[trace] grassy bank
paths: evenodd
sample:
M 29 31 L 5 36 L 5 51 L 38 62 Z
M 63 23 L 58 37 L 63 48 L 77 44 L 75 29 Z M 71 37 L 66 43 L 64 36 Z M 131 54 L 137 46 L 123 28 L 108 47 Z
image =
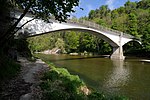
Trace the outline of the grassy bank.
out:
M 80 79 L 78 75 L 72 75 L 64 68 L 58 68 L 54 65 L 52 63 L 48 63 L 50 67 L 50 71 L 47 72 L 43 75 L 42 80 L 42 84 L 41 82 L 40 86 L 43 91 L 43 99 L 46 100 L 128 100 L 128 98 L 121 96 L 113 96 L 111 97 L 106 95 L 102 93 L 100 93 L 94 90 L 89 90 L 85 83 Z

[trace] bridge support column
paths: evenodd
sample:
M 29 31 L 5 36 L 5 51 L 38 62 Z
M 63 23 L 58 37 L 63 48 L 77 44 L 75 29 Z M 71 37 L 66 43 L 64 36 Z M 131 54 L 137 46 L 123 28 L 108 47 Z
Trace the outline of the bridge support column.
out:
M 118 46 L 120 47 L 113 47 L 113 52 L 111 56 L 109 57 L 112 59 L 124 60 L 125 58 L 123 54 L 123 51 L 122 46 Z

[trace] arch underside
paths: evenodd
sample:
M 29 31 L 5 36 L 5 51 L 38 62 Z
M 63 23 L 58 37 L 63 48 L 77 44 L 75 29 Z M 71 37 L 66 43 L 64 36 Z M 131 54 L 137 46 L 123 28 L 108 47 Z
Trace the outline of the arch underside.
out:
M 142 45 L 142 43 L 140 41 L 132 39 L 133 40 L 129 41 L 123 45 L 123 46 L 129 43 L 134 42 L 138 44 L 138 45 Z
M 43 33 L 34 33 L 29 36 L 30 37 L 37 36 L 50 33 L 54 32 L 65 31 L 80 31 L 87 32 L 91 34 L 95 35 L 102 39 L 108 43 L 113 47 L 118 47 L 120 46 L 111 39 L 105 35 L 100 32 L 94 31 L 89 29 L 75 28 L 67 28 L 65 29 L 61 29 L 53 30 Z

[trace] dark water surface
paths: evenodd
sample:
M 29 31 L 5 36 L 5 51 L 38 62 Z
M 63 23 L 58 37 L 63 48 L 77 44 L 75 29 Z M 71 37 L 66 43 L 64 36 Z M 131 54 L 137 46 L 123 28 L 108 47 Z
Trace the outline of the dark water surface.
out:
M 107 94 L 112 95 L 123 95 L 129 97 L 134 100 L 150 100 L 150 63 L 143 62 L 139 61 L 142 59 L 138 58 L 127 58 L 123 61 L 113 61 L 108 58 L 94 57 L 73 56 L 65 55 L 48 55 L 38 54 L 39 57 L 53 63 L 59 67 L 64 67 L 68 69 L 72 74 L 76 74 L 80 76 L 80 77 L 88 86 L 97 90 L 101 92 L 101 91 Z

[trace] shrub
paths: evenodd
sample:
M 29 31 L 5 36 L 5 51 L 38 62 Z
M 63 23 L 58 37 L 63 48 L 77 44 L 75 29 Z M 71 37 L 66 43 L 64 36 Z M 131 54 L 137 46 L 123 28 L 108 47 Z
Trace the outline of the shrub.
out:
M 68 99 L 76 100 L 80 98 L 80 100 L 82 100 L 83 97 L 84 99 L 84 94 L 80 93 L 79 89 L 80 87 L 80 86 L 84 85 L 83 81 L 81 80 L 80 80 L 79 76 L 75 75 L 71 75 L 66 69 L 62 68 L 55 68 L 53 67 L 49 72 L 45 73 L 42 79 L 43 81 L 40 85 L 41 89 L 44 91 L 43 95 L 43 99 L 58 100 L 70 100 Z

